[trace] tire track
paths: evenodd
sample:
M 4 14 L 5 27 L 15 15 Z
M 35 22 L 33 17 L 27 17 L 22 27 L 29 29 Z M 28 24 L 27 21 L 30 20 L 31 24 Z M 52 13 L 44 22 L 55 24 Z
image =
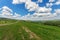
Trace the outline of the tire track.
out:
M 29 39 L 30 37 L 30 40 L 34 38 L 36 40 L 41 40 L 40 37 L 39 37 L 34 33 L 28 29 L 28 28 L 23 26 L 22 28 L 30 35 Z
M 6 24 L 0 24 L 0 26 L 2 26 L 14 24 L 18 22 L 17 20 L 17 22 Z

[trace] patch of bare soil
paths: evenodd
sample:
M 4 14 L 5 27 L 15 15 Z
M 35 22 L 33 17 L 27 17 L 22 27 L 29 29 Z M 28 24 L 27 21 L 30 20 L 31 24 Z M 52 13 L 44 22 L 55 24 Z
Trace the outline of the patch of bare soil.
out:
M 10 40 L 15 40 L 12 32 L 9 31 L 8 36 Z
M 1 39 L 4 40 L 8 40 L 8 37 L 5 33 Z
M 32 39 L 35 38 L 37 40 L 41 40 L 40 37 L 39 37 L 34 33 L 28 29 L 28 28 L 23 26 L 22 28 L 31 36 L 28 38 Z
M 8 34 L 6 33 L 3 35 L 2 40 L 15 40 L 13 37 L 13 35 L 10 31 Z
M 2 39 L 4 40 L 8 40 L 8 37 L 6 36 Z

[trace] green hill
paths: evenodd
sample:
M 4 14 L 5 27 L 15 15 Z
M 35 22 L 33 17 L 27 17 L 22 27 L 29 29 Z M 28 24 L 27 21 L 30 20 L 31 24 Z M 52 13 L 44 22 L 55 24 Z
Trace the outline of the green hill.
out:
M 0 40 L 60 40 L 60 27 L 52 25 L 48 25 L 41 22 L 37 22 L 25 21 L 20 21 L 14 20 L 16 21 L 12 20 L 13 21 L 9 20 L 7 21 L 10 22 L 6 25 L 1 25 L 0 28 Z M 6 21 L 6 20 L 5 19 L 5 21 Z M 46 23 L 46 22 L 45 21 L 45 23 Z M 2 22 L 2 24 L 3 24 L 3 23 Z M 5 22 L 5 24 L 6 24 L 6 23 Z

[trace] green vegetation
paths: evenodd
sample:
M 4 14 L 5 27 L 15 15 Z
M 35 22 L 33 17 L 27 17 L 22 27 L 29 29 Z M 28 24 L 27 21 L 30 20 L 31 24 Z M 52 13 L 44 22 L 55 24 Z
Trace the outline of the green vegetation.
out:
M 42 23 L 46 25 L 58 26 L 60 27 L 60 21 L 59 20 L 57 21 L 48 21 Z
M 0 24 L 7 24 L 12 23 L 17 21 L 15 20 L 4 18 L 0 18 Z
M 18 21 L 14 20 L 16 21 L 8 19 L 9 24 L 11 24 L 9 25 L 4 25 L 0 26 L 0 40 L 60 40 L 60 27 L 57 25 L 60 25 L 60 22 L 59 24 L 60 20 L 59 22 L 57 21 L 50 21 L 46 22 L 48 21 L 42 22 L 38 22 L 24 21 Z M 5 21 L 6 21 L 6 19 L 4 20 Z M 12 24 L 9 23 L 14 23 Z M 53 25 L 54 23 L 55 25 Z M 16 22 L 16 23 L 15 24 L 15 22 Z M 49 25 L 49 23 L 50 23 L 50 24 Z M 57 24 L 55 24 L 55 23 L 56 23 Z M 52 25 L 51 26 L 51 24 L 52 24 Z M 2 21 L 3 21 L 3 20 L 2 20 Z

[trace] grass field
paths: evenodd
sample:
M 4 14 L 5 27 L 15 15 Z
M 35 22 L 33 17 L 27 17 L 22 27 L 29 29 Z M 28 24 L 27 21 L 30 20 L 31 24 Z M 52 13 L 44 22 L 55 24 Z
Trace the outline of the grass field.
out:
M 42 23 L 38 22 L 24 21 L 18 21 L 14 20 L 16 21 L 13 20 L 12 21 L 8 21 L 8 23 L 9 24 L 0 26 L 0 40 L 60 40 L 60 27 L 59 26 L 48 24 L 50 25 L 46 24 L 47 22 Z M 53 22 L 52 24 L 54 24 Z M 5 21 L 6 21 L 6 20 L 5 19 Z M 0 21 L 0 23 L 1 23 L 1 22 Z M 2 24 L 3 24 L 3 23 L 2 22 Z M 6 23 L 5 22 L 5 24 L 6 24 Z M 11 23 L 13 24 L 10 24 Z

